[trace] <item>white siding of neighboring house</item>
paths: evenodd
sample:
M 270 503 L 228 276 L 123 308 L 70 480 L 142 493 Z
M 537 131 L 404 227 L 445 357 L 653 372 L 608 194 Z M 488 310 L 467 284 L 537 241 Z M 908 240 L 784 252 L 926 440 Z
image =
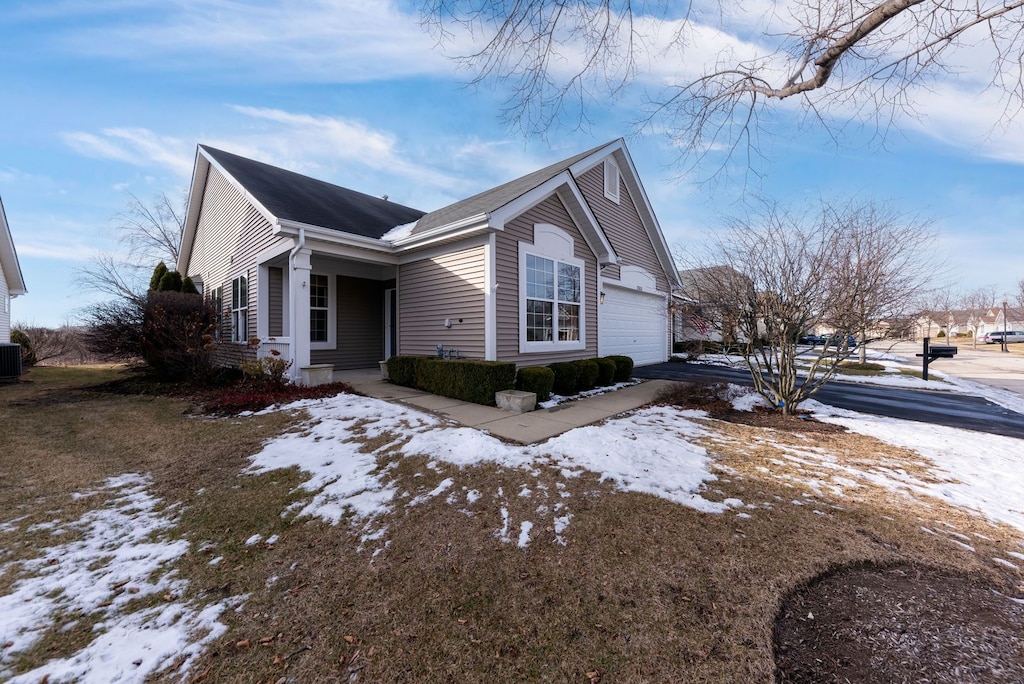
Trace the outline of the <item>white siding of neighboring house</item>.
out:
M 457 349 L 462 358 L 485 359 L 485 287 L 486 267 L 484 246 L 476 246 L 400 265 L 398 273 L 398 346 L 400 354 L 436 355 L 438 344 Z M 451 321 L 451 327 L 445 327 L 445 320 Z
M 231 281 L 242 274 L 248 276 L 248 302 L 247 337 L 256 336 L 257 316 L 258 270 L 256 260 L 257 254 L 289 240 L 271 234 L 271 225 L 261 212 L 251 205 L 237 188 L 215 168 L 211 165 L 205 188 L 192 251 L 186 275 L 201 278 L 204 293 L 208 293 L 214 288 L 223 286 L 224 298 L 221 356 L 224 361 L 234 363 L 255 352 L 242 344 L 230 342 L 231 300 Z
M 9 342 L 11 329 L 10 320 L 11 300 L 7 280 L 3 270 L 2 264 L 0 264 L 0 342 Z

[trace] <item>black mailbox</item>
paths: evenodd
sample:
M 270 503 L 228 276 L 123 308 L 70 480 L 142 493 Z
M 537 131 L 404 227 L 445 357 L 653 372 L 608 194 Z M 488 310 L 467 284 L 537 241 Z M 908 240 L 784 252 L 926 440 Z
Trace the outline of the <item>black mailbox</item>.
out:
M 923 353 L 915 355 L 923 359 L 923 366 L 922 379 L 928 381 L 928 367 L 930 362 L 940 358 L 951 359 L 956 355 L 958 350 L 956 346 L 934 346 L 930 345 L 930 338 L 926 337 L 923 340 Z

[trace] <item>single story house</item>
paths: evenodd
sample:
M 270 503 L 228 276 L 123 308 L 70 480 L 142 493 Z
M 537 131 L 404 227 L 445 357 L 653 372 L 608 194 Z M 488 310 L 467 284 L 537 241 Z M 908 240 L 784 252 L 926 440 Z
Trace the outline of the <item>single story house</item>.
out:
M 10 342 L 11 324 L 11 300 L 15 297 L 26 294 L 27 291 L 3 205 L 0 199 L 0 343 L 6 343 Z
M 641 365 L 664 361 L 670 356 L 669 292 L 680 285 L 669 249 L 624 142 L 620 138 L 435 211 L 425 212 L 202 145 L 198 146 L 178 265 L 222 310 L 221 349 L 227 363 L 274 350 L 293 362 L 293 379 L 300 380 L 302 367 L 327 364 L 337 370 L 373 367 L 394 354 L 443 354 L 465 358 L 512 361 L 521 366 L 624 353 Z

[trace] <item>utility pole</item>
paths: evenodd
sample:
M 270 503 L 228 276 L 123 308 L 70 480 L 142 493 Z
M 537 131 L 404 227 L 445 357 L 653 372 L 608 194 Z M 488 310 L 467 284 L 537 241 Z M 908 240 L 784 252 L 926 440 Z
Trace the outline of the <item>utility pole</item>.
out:
M 1004 322 L 1004 327 L 1002 339 L 1001 351 L 1008 353 L 1008 349 L 1006 336 L 1007 330 L 1007 302 L 1005 299 L 1002 303 Z

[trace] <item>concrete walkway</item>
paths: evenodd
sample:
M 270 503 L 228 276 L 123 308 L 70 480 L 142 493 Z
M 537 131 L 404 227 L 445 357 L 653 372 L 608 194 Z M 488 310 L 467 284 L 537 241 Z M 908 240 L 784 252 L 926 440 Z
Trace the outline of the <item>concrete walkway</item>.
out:
M 443 416 L 463 425 L 479 429 L 501 438 L 524 444 L 540 442 L 578 427 L 588 425 L 651 403 L 661 390 L 672 383 L 664 380 L 652 380 L 606 393 L 561 404 L 555 407 L 522 414 L 514 414 L 495 408 L 435 395 L 382 381 L 378 369 L 335 371 L 333 380 L 346 383 L 364 395 L 387 401 L 396 401 Z

